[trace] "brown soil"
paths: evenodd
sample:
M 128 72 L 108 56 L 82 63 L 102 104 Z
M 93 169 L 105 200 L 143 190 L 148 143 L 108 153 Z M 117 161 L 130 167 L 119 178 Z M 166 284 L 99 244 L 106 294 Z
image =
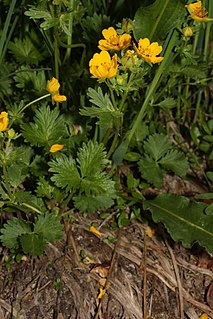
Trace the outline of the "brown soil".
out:
M 89 231 L 87 226 L 96 219 L 95 215 L 84 218 L 79 214 L 73 223 L 65 222 L 66 238 L 55 245 L 50 244 L 42 258 L 29 258 L 19 263 L 14 263 L 8 271 L 1 264 L 0 283 L 0 319 L 16 318 L 23 319 L 99 319 L 174 319 L 183 318 L 198 319 L 203 312 L 209 314 L 209 319 L 213 319 L 213 311 L 206 302 L 206 292 L 213 279 L 212 268 L 212 259 L 196 247 L 193 251 L 185 249 L 179 244 L 173 244 L 159 228 L 151 238 L 144 233 L 147 227 L 138 222 L 133 222 L 129 227 L 116 230 L 112 230 L 104 225 L 99 225 L 102 237 L 98 237 Z M 101 288 L 106 291 L 102 299 L 97 299 Z M 118 241 L 114 244 L 106 240 L 110 235 Z

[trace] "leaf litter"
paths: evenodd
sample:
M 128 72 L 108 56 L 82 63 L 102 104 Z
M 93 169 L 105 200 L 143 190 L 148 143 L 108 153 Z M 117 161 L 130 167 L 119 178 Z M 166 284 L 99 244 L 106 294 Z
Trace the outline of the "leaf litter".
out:
M 211 301 L 207 304 L 207 292 L 212 286 L 212 268 L 208 267 L 212 258 L 197 246 L 190 250 L 183 248 L 181 244 L 174 243 L 160 225 L 155 229 L 155 233 L 150 237 L 146 235 L 147 226 L 135 221 L 127 228 L 112 230 L 105 225 L 100 230 L 104 236 L 100 239 L 85 226 L 96 219 L 97 215 L 87 217 L 77 214 L 76 221 L 71 224 L 65 221 L 66 237 L 55 245 L 49 244 L 43 256 L 25 260 L 20 263 L 14 263 L 8 271 L 1 263 L 0 286 L 0 318 L 4 319 L 8 318 L 31 319 L 41 318 L 48 319 L 52 318 L 57 319 L 108 319 L 170 319 L 187 318 L 198 319 L 204 313 L 208 314 L 208 319 L 213 319 L 213 311 Z M 98 271 L 92 271 L 95 267 L 108 270 L 101 277 Z M 81 255 L 82 251 L 93 263 L 85 263 Z M 106 242 L 103 238 L 117 238 L 116 243 Z M 100 290 L 104 292 L 100 299 Z M 3 249 L 2 256 L 7 253 Z M 210 299 L 212 289 L 209 293 Z

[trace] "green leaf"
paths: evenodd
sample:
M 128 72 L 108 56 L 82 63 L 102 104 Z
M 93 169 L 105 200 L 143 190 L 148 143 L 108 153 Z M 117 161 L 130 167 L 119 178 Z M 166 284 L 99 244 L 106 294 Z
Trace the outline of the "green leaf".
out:
M 161 0 L 157 0 L 149 6 L 144 7 L 140 7 L 137 11 L 134 18 L 134 24 L 135 28 L 134 35 L 136 39 L 143 38 L 148 38 L 153 41 L 162 41 L 166 36 L 168 32 L 175 28 L 179 27 L 185 19 L 187 12 L 186 8 L 184 7 L 185 1 L 179 0 L 172 1 L 168 0 L 163 1 Z
M 106 209 L 110 207 L 114 204 L 113 198 L 106 195 L 108 194 L 103 194 L 105 195 L 101 195 L 93 196 L 95 195 L 87 196 L 83 195 L 75 196 L 74 199 L 75 207 L 82 212 L 94 212 L 98 210 Z
M 25 221 L 21 219 L 13 218 L 6 223 L 1 230 L 2 235 L 0 237 L 1 242 L 2 240 L 3 245 L 10 249 L 14 249 L 19 247 L 18 237 L 22 235 L 31 232 L 31 229 L 29 225 Z
M 207 206 L 203 203 L 190 202 L 187 198 L 180 196 L 168 194 L 161 194 L 153 200 L 148 200 L 144 202 L 144 209 L 150 209 L 152 213 L 153 221 L 157 223 L 162 222 L 163 223 L 173 239 L 176 241 L 181 241 L 185 247 L 190 248 L 193 244 L 197 242 L 202 246 L 211 254 L 213 254 L 213 221 L 212 214 L 206 215 L 204 211 Z
M 88 90 L 88 95 L 91 99 L 89 101 L 93 104 L 95 104 L 91 107 L 84 107 L 84 108 L 80 110 L 80 114 L 86 116 L 92 117 L 96 117 L 100 120 L 96 123 L 98 124 L 102 127 L 108 128 L 112 128 L 113 126 L 114 120 L 122 117 L 123 115 L 119 110 L 114 107 L 107 93 L 104 95 L 101 88 L 99 86 L 97 90 L 90 88 Z
M 59 22 L 58 18 L 52 18 L 48 19 L 42 23 L 41 22 L 40 26 L 43 30 L 47 30 L 53 27 L 58 25 L 59 23 Z
M 170 170 L 182 177 L 186 175 L 189 165 L 187 160 L 182 153 L 176 150 L 166 135 L 156 133 L 151 136 L 144 143 L 144 150 L 146 154 L 140 160 L 138 164 L 141 173 L 144 178 L 151 183 L 152 183 L 158 188 L 162 187 L 163 183 L 163 177 L 166 170 Z
M 38 146 L 45 146 L 49 148 L 52 145 L 61 142 L 62 138 L 65 137 L 66 131 L 64 121 L 62 116 L 60 116 L 59 112 L 56 108 L 51 111 L 50 107 L 42 106 L 41 108 L 36 110 L 34 119 L 34 123 L 23 124 L 22 127 L 23 132 L 22 133 L 25 139 L 33 145 Z
M 158 188 L 161 188 L 163 184 L 163 178 L 164 172 L 154 160 L 149 157 L 149 156 L 146 155 L 139 161 L 138 166 L 139 164 L 139 169 L 144 179 L 145 179 L 150 183 L 154 185 Z
M 45 249 L 47 245 L 47 242 L 42 235 L 43 234 L 30 233 L 29 233 L 22 235 L 20 238 L 20 242 L 23 250 L 25 254 L 29 254 L 32 256 L 38 256 L 42 255 L 42 254 Z
M 18 62 L 28 64 L 33 64 L 38 65 L 40 61 L 42 61 L 43 58 L 41 54 L 33 43 L 33 41 L 29 38 L 27 37 L 22 40 L 17 38 L 13 41 L 15 42 L 10 42 L 8 46 L 9 49 L 12 53 Z
M 172 144 L 171 142 L 166 135 L 157 133 L 152 135 L 144 142 L 144 151 L 150 155 L 155 161 L 158 161 L 168 150 L 172 148 Z
M 25 15 L 30 17 L 32 19 L 47 19 L 51 18 L 51 15 L 49 11 L 45 10 L 40 10 L 34 7 L 31 8 L 27 11 L 25 11 Z
M 99 144 L 96 142 L 89 141 L 87 144 L 83 143 L 83 145 L 78 152 L 78 157 L 77 162 L 79 163 L 79 167 L 81 172 L 81 176 L 83 177 L 87 176 L 91 176 L 97 172 L 99 170 L 101 170 L 107 165 L 108 161 L 106 158 L 106 153 L 104 150 L 104 146 L 103 144 Z
M 66 191 L 69 191 L 76 190 L 79 186 L 81 180 L 80 177 L 76 164 L 75 160 L 71 157 L 72 156 L 68 157 L 64 154 L 61 154 L 61 156 L 50 162 L 49 163 L 50 168 L 49 171 L 54 173 L 54 174 L 51 178 L 51 179 L 56 185 L 57 186 L 62 188 L 66 188 Z
M 164 167 L 165 169 L 170 170 L 174 172 L 181 177 L 184 177 L 189 167 L 188 161 L 187 160 L 184 156 L 183 154 L 176 150 L 170 150 L 163 158 L 158 161 L 158 163 Z
M 62 232 L 63 227 L 58 218 L 51 214 L 46 214 L 45 216 L 41 215 L 36 219 L 34 229 L 34 233 L 41 234 L 42 234 L 43 238 L 48 242 L 53 242 L 62 238 L 63 236 L 63 230 Z

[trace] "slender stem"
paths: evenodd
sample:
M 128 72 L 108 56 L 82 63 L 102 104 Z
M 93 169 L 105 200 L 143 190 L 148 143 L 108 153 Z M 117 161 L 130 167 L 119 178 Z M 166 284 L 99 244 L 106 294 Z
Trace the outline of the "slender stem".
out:
M 70 34 L 67 38 L 67 47 L 68 45 L 64 59 L 64 61 L 62 62 L 64 62 L 70 58 L 71 54 L 72 37 L 73 29 L 73 19 L 74 13 L 73 15 L 74 5 L 74 0 L 70 0 L 70 9 L 71 11 L 69 16 L 69 20 L 68 29 Z
M 7 16 L 6 21 L 5 20 L 3 31 L 1 35 L 0 42 L 0 65 L 1 65 L 3 58 L 3 52 L 5 51 L 4 46 L 6 42 L 8 30 L 10 23 L 12 15 L 13 14 L 16 3 L 16 0 L 12 0 Z
M 109 152 L 107 154 L 107 159 L 109 159 L 111 155 L 114 151 L 116 147 L 118 139 L 118 132 L 117 132 L 114 137 L 113 140 L 113 141 L 110 148 Z
M 174 29 L 171 39 L 165 52 L 164 59 L 160 65 L 158 69 L 152 82 L 151 86 L 148 87 L 148 91 L 144 102 L 139 113 L 136 118 L 132 128 L 128 135 L 127 136 L 118 147 L 113 155 L 113 160 L 115 163 L 119 163 L 122 161 L 125 154 L 128 148 L 130 142 L 138 126 L 141 122 L 144 116 L 152 96 L 156 90 L 162 78 L 161 77 L 166 66 L 169 62 L 172 51 L 176 43 L 178 33 Z
M 44 214 L 42 212 L 33 206 L 31 206 L 31 205 L 26 203 L 22 203 L 21 205 L 26 207 L 32 210 L 41 215 L 42 214 Z
M 164 59 L 160 65 L 157 71 L 150 87 L 149 88 L 146 98 L 137 117 L 129 134 L 127 138 L 129 142 L 130 142 L 138 126 L 141 122 L 145 114 L 147 108 L 149 104 L 151 96 L 153 95 L 157 86 L 158 84 L 159 86 L 160 79 L 166 65 L 171 52 L 175 44 L 177 36 L 177 32 L 178 31 L 174 30 L 172 37 L 170 41 L 167 49 L 165 53 Z
M 36 103 L 50 96 L 52 94 L 49 93 L 45 95 L 41 97 L 40 97 L 35 100 L 32 101 L 23 107 L 18 113 L 19 114 L 21 114 L 25 109 L 31 105 Z
M 10 200 L 12 200 L 12 196 L 13 198 L 12 193 L 10 187 L 9 181 L 8 179 L 8 175 L 6 167 L 5 158 L 2 162 L 3 173 L 4 177 L 5 184 L 7 191 L 7 192 L 9 196 Z

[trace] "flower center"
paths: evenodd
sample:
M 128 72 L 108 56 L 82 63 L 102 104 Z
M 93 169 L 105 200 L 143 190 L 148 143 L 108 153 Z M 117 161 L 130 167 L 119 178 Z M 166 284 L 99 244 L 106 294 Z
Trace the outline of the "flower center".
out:
M 208 11 L 204 8 L 198 8 L 200 9 L 196 9 L 194 13 L 195 13 L 195 15 L 201 18 L 204 18 L 208 13 Z

